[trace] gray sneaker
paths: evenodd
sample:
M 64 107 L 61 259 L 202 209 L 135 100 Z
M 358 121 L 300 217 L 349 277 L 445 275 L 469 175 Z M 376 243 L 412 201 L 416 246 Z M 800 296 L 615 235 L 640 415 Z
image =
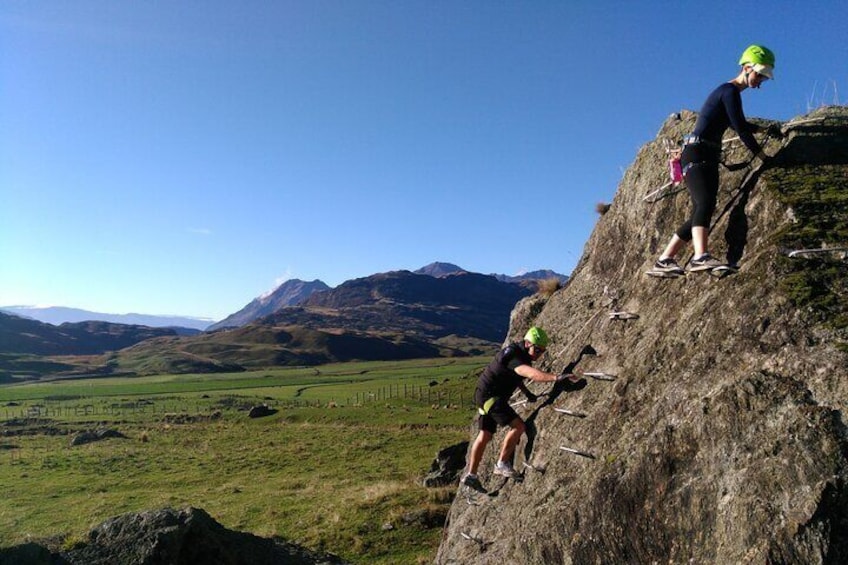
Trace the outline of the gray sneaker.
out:
M 667 258 L 665 259 L 656 260 L 652 271 L 677 275 L 683 275 L 684 271 L 673 258 Z
M 486 493 L 487 492 L 481 483 L 478 477 L 467 473 L 463 476 L 461 480 L 461 484 L 469 488 L 482 493 Z
M 724 263 L 713 257 L 709 253 L 705 253 L 699 257 L 693 258 L 689 263 L 688 268 L 690 272 L 710 270 L 724 265 Z
M 497 475 L 503 476 L 509 478 L 514 477 L 516 474 L 511 462 L 498 461 L 495 466 L 493 473 Z

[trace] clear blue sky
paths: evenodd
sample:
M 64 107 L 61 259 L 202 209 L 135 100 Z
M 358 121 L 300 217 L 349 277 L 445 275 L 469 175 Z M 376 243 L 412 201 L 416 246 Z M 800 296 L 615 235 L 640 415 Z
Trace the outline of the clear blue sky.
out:
M 445 260 L 476 272 L 509 274 L 543 268 L 570 273 L 598 217 L 593 205 L 612 199 L 624 171 L 670 113 L 699 107 L 711 89 L 736 75 L 738 55 L 750 43 L 761 42 L 777 52 L 776 80 L 742 94 L 747 116 L 787 120 L 822 104 L 848 101 L 848 2 L 418 1 L 206 1 L 142 2 L 103 0 L 3 0 L 0 13 L 0 305 L 61 305 L 113 313 L 177 314 L 221 319 L 287 278 L 320 279 L 332 286 L 353 278 Z

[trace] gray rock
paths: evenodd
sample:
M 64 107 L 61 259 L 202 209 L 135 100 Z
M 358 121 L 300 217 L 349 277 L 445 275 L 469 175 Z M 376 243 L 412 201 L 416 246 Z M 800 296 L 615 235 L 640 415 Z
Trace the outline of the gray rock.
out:
M 92 530 L 86 542 L 66 552 L 53 552 L 35 544 L 25 544 L 0 551 L 0 565 L 105 565 L 128 564 L 161 565 L 335 565 L 345 563 L 334 555 L 314 553 L 283 540 L 263 538 L 246 533 L 227 530 L 201 509 L 189 508 L 178 510 L 166 509 L 127 514 L 107 520 Z
M 103 428 L 101 428 L 94 431 L 85 431 L 80 433 L 73 437 L 71 444 L 72 446 L 76 446 L 97 441 L 108 438 L 121 438 L 126 439 L 125 435 L 115 430 Z
M 430 472 L 424 477 L 423 484 L 426 487 L 437 487 L 449 485 L 455 483 L 459 480 L 461 474 L 466 465 L 466 453 L 470 442 L 466 441 L 445 448 L 438 452 L 431 466 Z
M 249 418 L 255 418 L 266 417 L 274 414 L 278 412 L 278 410 L 270 407 L 266 404 L 261 404 L 251 408 L 248 414 Z

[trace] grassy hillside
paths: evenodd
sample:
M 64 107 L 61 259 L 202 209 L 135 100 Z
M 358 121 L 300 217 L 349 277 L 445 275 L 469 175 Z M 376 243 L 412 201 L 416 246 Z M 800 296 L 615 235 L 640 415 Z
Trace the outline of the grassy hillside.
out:
M 0 509 L 0 545 L 6 546 L 29 539 L 55 538 L 53 543 L 68 546 L 80 541 L 91 526 L 119 513 L 169 506 L 201 506 L 225 526 L 266 536 L 278 535 L 311 548 L 337 553 L 354 563 L 431 563 L 441 536 L 440 524 L 455 489 L 424 489 L 420 483 L 438 449 L 465 440 L 474 415 L 470 403 L 477 371 L 489 358 L 466 358 L 326 365 L 320 367 L 210 375 L 168 375 L 139 378 L 107 378 L 0 386 L 0 486 L 7 501 Z M 128 437 L 71 447 L 74 434 L 102 426 L 114 428 Z M 257 419 L 248 418 L 246 409 L 262 402 L 279 410 L 275 415 Z

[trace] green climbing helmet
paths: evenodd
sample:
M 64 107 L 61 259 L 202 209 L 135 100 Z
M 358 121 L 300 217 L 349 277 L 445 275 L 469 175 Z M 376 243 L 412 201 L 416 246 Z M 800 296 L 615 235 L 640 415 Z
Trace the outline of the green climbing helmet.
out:
M 775 56 L 773 52 L 765 46 L 754 44 L 745 49 L 739 61 L 739 65 L 751 65 L 756 73 L 766 76 L 770 79 L 774 79 L 773 72 L 775 64 Z
M 547 348 L 549 341 L 548 336 L 544 330 L 538 327 L 534 326 L 527 331 L 523 339 L 541 348 Z

